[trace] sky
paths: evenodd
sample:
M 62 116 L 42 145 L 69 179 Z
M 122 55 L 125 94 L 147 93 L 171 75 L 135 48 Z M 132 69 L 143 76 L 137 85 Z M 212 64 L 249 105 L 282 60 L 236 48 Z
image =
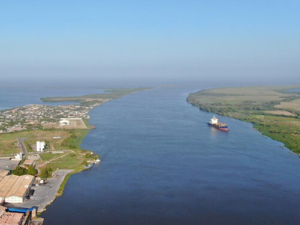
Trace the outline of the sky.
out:
M 173 83 L 186 81 L 197 82 L 239 82 L 248 84 L 300 83 L 300 1 L 292 0 L 246 0 L 213 0 L 209 1 L 193 0 L 147 1 L 133 0 L 121 1 L 117 0 L 103 1 L 54 1 L 26 1 L 0 1 L 0 76 L 5 80 L 30 80 L 35 79 L 44 80 L 55 79 L 96 81 L 103 80 L 121 82 L 132 82 L 145 83 L 150 82 Z

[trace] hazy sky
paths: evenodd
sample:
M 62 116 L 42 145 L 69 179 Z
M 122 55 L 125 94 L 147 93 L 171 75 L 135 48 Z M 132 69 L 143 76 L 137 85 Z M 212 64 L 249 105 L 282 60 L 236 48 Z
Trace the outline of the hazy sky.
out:
M 233 81 L 234 79 L 254 81 L 267 80 L 282 82 L 300 83 L 300 0 L 247 0 L 175 1 L 147 1 L 135 0 L 119 1 L 115 0 L 105 1 L 53 1 L 23 1 L 0 1 L 0 76 L 7 79 L 16 78 L 61 78 L 82 77 L 92 80 L 93 78 L 123 81 L 136 79 L 140 81 L 154 79 L 158 81 L 207 80 Z

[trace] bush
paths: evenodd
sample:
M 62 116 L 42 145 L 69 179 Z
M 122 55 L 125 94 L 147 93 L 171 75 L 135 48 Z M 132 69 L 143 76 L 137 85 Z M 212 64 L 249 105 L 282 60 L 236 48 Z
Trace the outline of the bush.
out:
M 27 174 L 35 176 L 38 172 L 37 169 L 33 168 L 35 167 L 33 166 L 32 165 L 28 167 L 28 169 Z
M 93 155 L 89 153 L 86 153 L 85 156 L 85 158 L 93 158 Z
M 12 172 L 12 174 L 19 176 L 27 174 L 27 169 L 23 167 L 19 166 L 17 166 Z

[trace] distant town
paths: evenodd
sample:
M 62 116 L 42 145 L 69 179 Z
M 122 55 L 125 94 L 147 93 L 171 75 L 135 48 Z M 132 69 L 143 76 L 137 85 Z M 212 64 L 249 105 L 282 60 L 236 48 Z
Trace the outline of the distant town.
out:
M 44 126 L 57 124 L 64 118 L 74 118 L 89 119 L 88 113 L 91 109 L 100 104 L 101 103 L 97 103 L 88 106 L 76 105 L 65 105 L 53 106 L 34 104 L 24 106 L 11 109 L 5 110 L 0 111 L 0 133 L 6 133 L 31 129 L 38 128 L 43 128 Z M 64 121 L 59 125 L 67 125 L 68 122 Z

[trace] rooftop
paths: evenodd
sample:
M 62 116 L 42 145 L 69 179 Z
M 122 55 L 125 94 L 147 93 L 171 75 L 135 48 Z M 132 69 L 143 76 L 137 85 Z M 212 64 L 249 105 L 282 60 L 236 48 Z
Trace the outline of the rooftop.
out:
M 23 197 L 26 193 L 29 186 L 32 182 L 34 178 L 34 176 L 28 175 L 18 176 L 14 175 L 10 175 L 5 177 L 0 181 L 0 198 L 4 198 L 12 196 Z
M 0 221 L 0 225 L 5 224 L 13 225 L 17 225 L 21 224 L 21 222 L 24 216 L 22 213 L 16 213 L 6 212 L 1 216 Z
M 6 209 L 7 208 L 0 205 L 0 217 L 5 213 Z
M 25 160 L 23 164 L 26 165 L 33 165 L 35 161 L 36 160 L 32 160 L 29 159 Z
M 9 173 L 9 171 L 8 170 L 4 170 L 0 169 L 0 177 L 4 177 L 8 175 Z

